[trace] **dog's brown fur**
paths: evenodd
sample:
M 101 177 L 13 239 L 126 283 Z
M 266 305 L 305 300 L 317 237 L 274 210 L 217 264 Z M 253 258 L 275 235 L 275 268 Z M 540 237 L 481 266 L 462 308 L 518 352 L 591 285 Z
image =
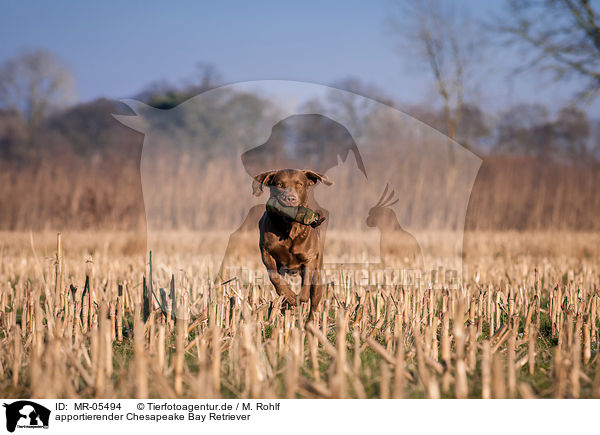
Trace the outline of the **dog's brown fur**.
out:
M 265 211 L 259 222 L 260 238 L 259 245 L 263 262 L 269 274 L 270 279 L 278 294 L 284 297 L 288 306 L 294 306 L 299 302 L 310 302 L 310 310 L 307 321 L 311 321 L 321 299 L 322 289 L 320 274 L 323 262 L 323 245 L 320 239 L 320 228 L 313 228 Z M 327 185 L 333 184 L 326 176 L 307 170 L 283 169 L 285 170 L 270 171 L 257 175 L 253 184 L 253 194 L 259 196 L 265 186 L 269 187 L 271 196 L 276 198 L 286 205 L 298 205 L 307 207 L 309 200 L 309 189 L 320 181 Z M 300 272 L 302 281 L 300 293 L 297 297 L 283 277 L 286 273 L 294 275 Z M 322 215 L 323 211 L 315 210 Z

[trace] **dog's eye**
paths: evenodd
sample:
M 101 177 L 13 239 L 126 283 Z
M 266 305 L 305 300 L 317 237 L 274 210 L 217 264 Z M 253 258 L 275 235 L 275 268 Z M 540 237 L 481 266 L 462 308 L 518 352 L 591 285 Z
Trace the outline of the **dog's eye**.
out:
M 277 185 L 277 187 L 282 188 L 284 187 L 284 184 L 282 182 L 278 182 Z
M 296 187 L 299 188 L 303 187 L 303 184 L 302 183 L 298 183 L 297 182 Z

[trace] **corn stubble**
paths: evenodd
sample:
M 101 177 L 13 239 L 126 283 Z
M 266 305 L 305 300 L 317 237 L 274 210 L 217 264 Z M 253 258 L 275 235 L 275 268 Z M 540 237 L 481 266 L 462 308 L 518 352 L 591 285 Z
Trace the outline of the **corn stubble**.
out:
M 471 234 L 467 239 L 463 284 L 457 289 L 375 284 L 363 285 L 343 277 L 327 285 L 319 315 L 305 328 L 306 304 L 284 312 L 269 282 L 244 283 L 240 277 L 224 284 L 210 281 L 220 263 L 217 258 L 190 251 L 181 252 L 175 239 L 165 243 L 164 251 L 155 252 L 155 264 L 143 264 L 139 257 L 123 254 L 118 248 L 123 235 L 75 234 L 65 236 L 39 235 L 39 247 L 24 236 L 8 235 L 2 250 L 0 277 L 0 394 L 5 397 L 145 397 L 356 398 L 527 398 L 600 397 L 600 362 L 598 354 L 600 303 L 597 256 L 557 255 L 542 246 L 554 246 L 554 234 L 495 235 L 494 249 L 485 244 L 490 234 Z M 572 236 L 569 252 L 588 251 L 573 245 L 598 242 L 594 239 Z M 169 263 L 184 258 L 190 268 L 171 273 Z M 106 240 L 98 249 L 87 251 L 90 238 Z M 537 254 L 530 254 L 522 247 L 534 239 Z

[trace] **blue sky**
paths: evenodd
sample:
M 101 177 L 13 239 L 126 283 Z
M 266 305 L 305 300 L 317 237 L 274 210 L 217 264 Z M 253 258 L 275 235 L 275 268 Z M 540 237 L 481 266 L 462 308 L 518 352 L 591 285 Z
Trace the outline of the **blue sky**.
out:
M 4 2 L 0 19 L 0 62 L 24 49 L 44 48 L 58 55 L 73 71 L 77 84 L 78 99 L 85 101 L 99 97 L 124 98 L 134 96 L 152 82 L 166 80 L 176 84 L 193 78 L 199 61 L 216 65 L 225 82 L 268 79 L 288 79 L 328 84 L 351 75 L 375 85 L 401 102 L 414 103 L 431 99 L 434 94 L 428 70 L 416 68 L 414 57 L 399 55 L 389 34 L 383 31 L 385 20 L 392 9 L 390 0 L 330 2 L 275 2 L 185 2 L 76 2 L 59 0 L 51 2 Z M 486 83 L 479 83 L 481 104 L 493 111 L 520 102 L 540 102 L 556 108 L 567 102 L 574 84 L 558 85 L 539 80 L 534 73 L 523 74 L 511 82 L 506 81 L 507 73 L 520 59 L 508 51 L 486 74 Z M 502 1 L 483 2 L 474 0 L 459 0 L 476 19 L 501 10 Z M 590 115 L 600 116 L 600 102 L 589 107 Z

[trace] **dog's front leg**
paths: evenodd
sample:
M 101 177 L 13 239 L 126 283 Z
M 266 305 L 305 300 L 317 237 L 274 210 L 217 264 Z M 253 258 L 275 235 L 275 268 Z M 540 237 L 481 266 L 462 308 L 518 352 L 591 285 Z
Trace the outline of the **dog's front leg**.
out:
M 262 259 L 264 264 L 267 269 L 269 276 L 270 280 L 275 288 L 277 295 L 284 296 L 287 303 L 292 306 L 296 306 L 296 295 L 290 288 L 283 278 L 279 271 L 278 273 L 276 260 L 268 252 L 264 251 L 262 253 Z

